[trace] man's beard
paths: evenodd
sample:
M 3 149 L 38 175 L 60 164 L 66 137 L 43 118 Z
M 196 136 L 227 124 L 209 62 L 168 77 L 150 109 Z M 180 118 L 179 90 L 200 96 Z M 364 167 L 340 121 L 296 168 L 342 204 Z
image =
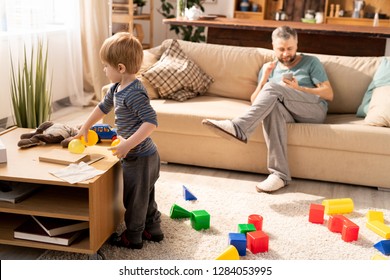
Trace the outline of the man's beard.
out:
M 282 58 L 278 58 L 279 62 L 286 66 L 292 65 L 294 62 L 297 56 L 296 57 L 296 53 L 295 55 L 290 58 L 291 59 L 286 60 Z

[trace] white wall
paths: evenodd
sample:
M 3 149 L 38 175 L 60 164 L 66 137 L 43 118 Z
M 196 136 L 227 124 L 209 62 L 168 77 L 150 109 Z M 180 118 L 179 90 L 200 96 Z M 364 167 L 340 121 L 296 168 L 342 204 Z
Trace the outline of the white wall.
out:
M 72 46 L 68 41 L 69 33 L 64 30 L 59 30 L 46 33 L 48 45 L 49 43 L 47 76 L 49 83 L 52 77 L 52 100 L 55 101 L 74 95 L 83 90 L 82 69 L 81 55 L 76 55 L 82 51 L 74 48 L 76 44 Z M 8 117 L 12 115 L 12 109 L 10 83 L 10 68 L 11 70 L 10 52 L 12 52 L 14 66 L 17 67 L 18 57 L 22 60 L 23 54 L 23 38 L 17 34 L 0 33 L 0 56 L 2 59 L 2 66 L 0 69 L 0 83 L 2 87 L 0 94 L 0 119 Z M 30 55 L 30 50 L 27 50 L 27 54 Z M 12 37 L 12 43 L 10 43 L 10 37 Z
M 154 28 L 153 30 L 154 36 L 153 42 L 154 40 L 154 46 L 161 44 L 161 42 L 168 38 L 175 38 L 176 36 L 174 32 L 169 32 L 169 25 L 162 23 L 163 17 L 157 10 L 161 7 L 161 0 L 152 0 L 154 4 Z M 233 17 L 234 5 L 234 0 L 216 0 L 216 3 L 204 3 L 203 5 L 206 14 L 218 14 L 225 15 L 230 18 Z M 171 0 L 174 6 L 176 5 L 176 0 Z M 145 31 L 145 37 L 149 36 L 148 35 L 147 30 L 143 30 Z

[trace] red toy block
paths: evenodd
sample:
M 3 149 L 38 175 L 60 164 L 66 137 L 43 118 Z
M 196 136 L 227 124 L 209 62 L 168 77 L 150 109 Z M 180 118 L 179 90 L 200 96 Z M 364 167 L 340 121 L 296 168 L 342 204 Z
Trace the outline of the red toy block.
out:
M 255 226 L 256 230 L 262 230 L 263 218 L 261 215 L 256 214 L 252 214 L 248 216 L 248 224 L 253 224 Z
M 341 233 L 342 237 L 342 239 L 346 242 L 350 242 L 355 241 L 358 239 L 359 227 L 349 219 L 342 215 L 332 215 L 334 216 L 329 216 L 328 227 L 330 231 L 337 233 Z
M 310 205 L 309 218 L 309 222 L 314 223 L 323 224 L 324 222 L 324 216 L 325 206 L 321 204 L 312 204 Z
M 247 248 L 254 254 L 265 252 L 267 252 L 269 247 L 269 238 L 267 234 L 262 231 L 253 231 L 247 233 Z
M 358 240 L 359 226 L 354 223 L 347 218 L 345 216 L 344 219 L 342 231 L 342 239 L 346 242 L 350 242 Z
M 331 215 L 330 217 L 329 215 L 328 225 L 328 229 L 333 232 L 337 233 L 341 233 L 342 232 L 344 219 L 345 217 L 342 215 Z

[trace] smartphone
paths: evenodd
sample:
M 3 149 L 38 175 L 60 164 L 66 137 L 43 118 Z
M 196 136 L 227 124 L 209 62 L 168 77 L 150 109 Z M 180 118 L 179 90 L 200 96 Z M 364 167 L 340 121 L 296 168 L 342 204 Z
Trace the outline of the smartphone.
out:
M 283 75 L 283 79 L 292 80 L 293 78 L 293 74 L 291 73 L 284 73 Z

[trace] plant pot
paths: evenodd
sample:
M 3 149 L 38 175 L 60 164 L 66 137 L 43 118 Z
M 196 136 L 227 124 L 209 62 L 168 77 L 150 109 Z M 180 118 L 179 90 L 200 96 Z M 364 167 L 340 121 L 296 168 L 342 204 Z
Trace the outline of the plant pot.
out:
M 144 6 L 137 6 L 136 11 L 135 10 L 136 15 L 142 15 L 143 7 Z

